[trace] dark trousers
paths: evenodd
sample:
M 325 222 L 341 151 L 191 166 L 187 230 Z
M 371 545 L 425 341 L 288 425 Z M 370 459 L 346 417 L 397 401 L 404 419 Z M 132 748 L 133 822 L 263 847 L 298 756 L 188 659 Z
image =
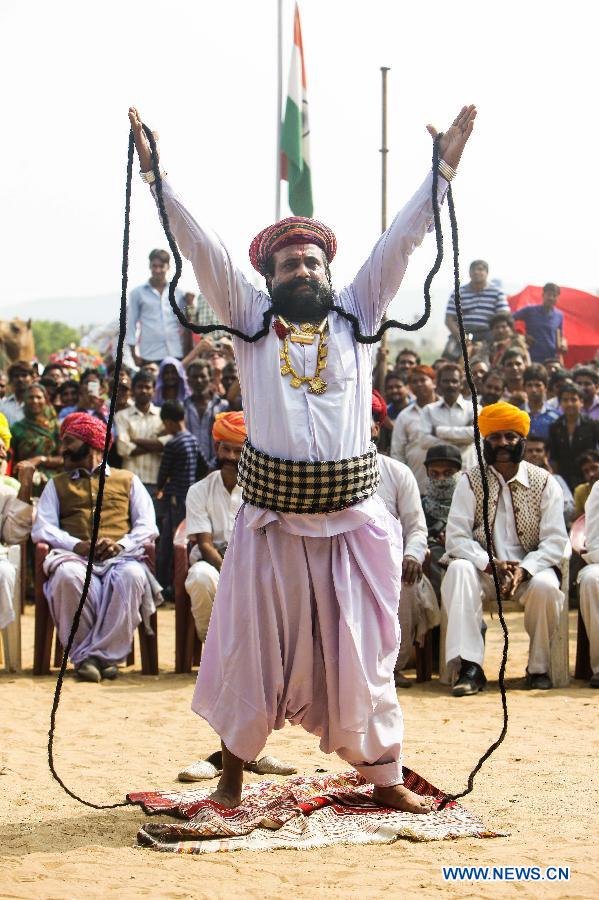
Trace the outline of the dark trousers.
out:
M 176 530 L 185 517 L 186 513 L 185 498 L 171 496 L 164 498 L 163 503 L 164 511 L 157 548 L 156 564 L 157 570 L 157 578 L 164 590 L 171 586 L 173 577 L 173 541 Z

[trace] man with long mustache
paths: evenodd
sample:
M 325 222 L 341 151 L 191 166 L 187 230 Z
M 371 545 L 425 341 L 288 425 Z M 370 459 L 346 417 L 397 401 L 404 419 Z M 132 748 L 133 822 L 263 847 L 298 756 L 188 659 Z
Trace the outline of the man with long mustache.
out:
M 244 497 L 224 560 L 192 706 L 211 725 L 222 739 L 223 773 L 212 800 L 229 808 L 240 804 L 244 762 L 257 758 L 272 730 L 292 721 L 319 737 L 322 751 L 338 754 L 374 785 L 374 802 L 416 813 L 427 813 L 430 804 L 403 786 L 402 765 L 403 723 L 392 674 L 399 646 L 398 605 L 401 583 L 401 529 L 375 494 L 378 481 L 377 453 L 371 441 L 372 346 L 357 342 L 348 320 L 330 310 L 332 301 L 357 318 L 363 333 L 375 332 L 403 277 L 410 254 L 433 226 L 431 173 L 378 242 L 352 283 L 338 294 L 332 288 L 329 266 L 337 250 L 333 231 L 314 219 L 291 217 L 262 230 L 249 247 L 252 266 L 265 277 L 268 293 L 254 288 L 234 265 L 219 236 L 195 221 L 165 179 L 162 190 L 171 228 L 184 256 L 191 261 L 203 295 L 223 323 L 250 335 L 262 329 L 264 314 L 272 305 L 276 318 L 268 335 L 251 344 L 234 337 L 248 438 L 238 469 Z M 439 144 L 439 197 L 441 201 L 473 127 L 476 109 L 464 106 Z M 136 109 L 129 112 L 144 181 L 153 181 L 150 149 Z
M 523 460 L 530 423 L 529 414 L 504 401 L 483 407 L 479 415 L 479 428 L 484 441 L 483 450 L 489 487 L 489 520 L 492 532 L 493 550 L 503 598 L 516 598 L 524 608 L 524 624 L 530 639 L 529 659 L 526 674 L 527 687 L 535 689 L 552 688 L 549 675 L 550 639 L 557 625 L 564 598 L 555 568 L 560 566 L 568 540 L 564 525 L 562 492 L 554 478 L 545 470 Z M 483 669 L 484 643 L 481 627 L 483 593 L 495 597 L 484 529 L 482 476 L 477 465 L 463 475 L 454 492 L 446 529 L 446 549 L 450 562 L 441 589 L 442 603 L 447 615 L 446 661 L 457 680 L 452 688 L 454 696 L 474 695 L 484 688 L 486 681 Z

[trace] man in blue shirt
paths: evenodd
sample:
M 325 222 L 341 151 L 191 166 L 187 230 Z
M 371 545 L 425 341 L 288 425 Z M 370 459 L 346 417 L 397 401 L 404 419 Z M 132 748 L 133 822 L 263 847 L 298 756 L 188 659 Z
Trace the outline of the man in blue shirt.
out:
M 524 307 L 513 314 L 514 320 L 525 322 L 527 341 L 529 345 L 529 351 L 532 362 L 541 363 L 547 359 L 556 357 L 561 359 L 561 354 L 567 351 L 567 344 L 563 335 L 563 313 L 555 308 L 560 294 L 560 287 L 553 283 L 548 283 L 544 286 L 542 304 Z
M 525 369 L 523 377 L 524 387 L 527 397 L 527 401 L 524 406 L 525 411 L 529 413 L 531 424 L 530 429 L 531 433 L 545 441 L 549 440 L 549 429 L 551 424 L 559 419 L 560 415 L 557 409 L 552 408 L 547 405 L 547 372 L 542 364 L 532 364 Z
M 169 356 L 182 359 L 184 355 L 183 331 L 170 305 L 167 275 L 170 263 L 170 255 L 166 250 L 154 249 L 149 256 L 151 276 L 149 281 L 131 291 L 128 301 L 126 342 L 130 347 L 136 365 L 141 366 L 149 362 L 161 363 L 163 359 Z M 185 294 L 177 288 L 174 296 L 181 311 L 185 312 Z M 136 349 L 138 323 L 140 327 L 139 340 L 139 354 Z

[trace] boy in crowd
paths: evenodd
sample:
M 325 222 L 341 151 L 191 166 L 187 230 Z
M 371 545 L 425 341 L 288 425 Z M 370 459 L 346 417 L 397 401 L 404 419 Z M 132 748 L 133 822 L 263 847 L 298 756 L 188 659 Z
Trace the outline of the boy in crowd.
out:
M 564 414 L 549 428 L 549 457 L 555 472 L 563 477 L 572 491 L 585 480 L 578 461 L 583 451 L 596 450 L 599 440 L 599 423 L 582 417 L 582 391 L 572 382 L 565 382 L 560 389 L 559 402 Z
M 516 350 L 524 356 L 528 362 L 529 356 L 525 339 L 522 335 L 516 333 L 514 327 L 514 320 L 510 312 L 504 311 L 494 315 L 490 321 L 491 340 L 489 346 L 489 359 L 492 366 L 495 366 L 499 364 L 504 354 L 509 350 Z
M 166 433 L 172 439 L 165 445 L 157 478 L 157 499 L 163 500 L 164 514 L 157 549 L 157 576 L 164 589 L 171 585 L 173 557 L 173 542 L 175 531 L 185 516 L 185 501 L 189 488 L 196 480 L 199 448 L 195 437 L 186 430 L 183 405 L 176 401 L 165 401 L 160 410 L 160 416 Z

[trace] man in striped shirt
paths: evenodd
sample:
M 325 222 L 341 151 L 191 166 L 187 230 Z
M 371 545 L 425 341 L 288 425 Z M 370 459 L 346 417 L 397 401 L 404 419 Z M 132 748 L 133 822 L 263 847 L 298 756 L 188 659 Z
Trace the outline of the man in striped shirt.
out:
M 460 298 L 465 332 L 472 334 L 474 342 L 488 340 L 490 321 L 498 312 L 510 312 L 506 297 L 502 291 L 488 282 L 488 263 L 483 260 L 476 260 L 471 263 L 469 271 L 470 282 L 460 288 Z M 448 302 L 445 323 L 450 333 L 450 337 L 443 355 L 455 358 L 460 357 L 459 333 L 455 300 L 455 292 L 453 292 Z

